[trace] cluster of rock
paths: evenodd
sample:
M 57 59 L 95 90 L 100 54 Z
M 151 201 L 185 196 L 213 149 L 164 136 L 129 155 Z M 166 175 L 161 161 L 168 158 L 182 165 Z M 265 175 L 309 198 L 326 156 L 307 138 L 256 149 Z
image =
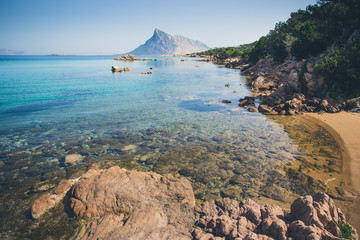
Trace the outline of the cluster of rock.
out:
M 140 73 L 137 74 L 143 75 L 152 74 L 152 72 L 142 72 Z
M 135 56 L 130 54 L 126 54 L 126 55 L 119 56 L 115 58 L 114 59 L 114 60 L 123 61 L 135 61 Z
M 347 100 L 345 104 L 345 110 L 351 111 L 354 112 L 360 112 L 360 97 L 356 98 L 355 98 Z
M 122 72 L 131 71 L 131 68 L 130 67 L 120 68 L 117 66 L 112 66 L 111 68 L 112 72 Z
M 261 100 L 261 104 L 259 107 L 259 111 L 264 113 L 284 115 L 291 115 L 303 112 L 328 112 L 333 113 L 338 112 L 349 106 L 354 106 L 349 103 L 347 106 L 341 99 L 335 100 L 328 96 L 328 87 L 325 82 L 325 79 L 314 71 L 314 64 L 311 60 L 307 61 L 294 61 L 288 58 L 283 64 L 279 64 L 270 59 L 263 59 L 254 65 L 245 65 L 242 60 L 237 60 L 230 61 L 225 65 L 230 68 L 241 69 L 243 74 L 251 80 L 251 89 L 255 96 Z
M 338 237 L 339 230 L 338 226 L 340 221 L 345 221 L 344 214 L 335 206 L 333 201 L 325 194 L 321 192 L 312 196 L 306 196 L 296 199 L 291 206 L 291 210 L 284 210 L 277 206 L 259 204 L 249 199 L 243 200 L 240 204 L 234 200 L 226 199 L 214 200 L 203 203 L 195 208 L 196 225 L 193 235 L 195 239 L 216 239 L 215 237 L 221 237 L 217 239 L 275 239 L 281 240 L 292 239 L 342 239 Z
M 131 54 L 124 54 L 126 55 L 119 56 L 115 58 L 114 59 L 114 60 L 121 61 L 152 61 L 152 59 L 146 58 L 139 58 L 141 59 L 135 58 L 135 56 Z
M 68 194 L 70 207 L 78 219 L 84 219 L 83 228 L 77 232 L 76 239 L 207 239 L 327 239 L 338 239 L 339 222 L 346 221 L 340 209 L 336 208 L 332 200 L 325 193 L 319 193 L 313 196 L 301 197 L 294 201 L 290 210 L 284 210 L 277 206 L 259 204 L 249 199 L 239 202 L 227 198 L 214 201 L 208 201 L 196 206 L 194 195 L 190 182 L 184 178 L 175 178 L 171 175 L 162 176 L 152 172 L 145 172 L 127 171 L 116 166 L 106 170 L 97 170 L 91 169 L 78 180 L 62 180 L 56 189 L 54 194 L 46 194 L 34 202 L 31 208 L 31 213 L 34 218 L 38 218 Z M 52 200 L 53 195 L 58 196 L 56 202 Z M 353 237 L 358 239 L 356 232 Z

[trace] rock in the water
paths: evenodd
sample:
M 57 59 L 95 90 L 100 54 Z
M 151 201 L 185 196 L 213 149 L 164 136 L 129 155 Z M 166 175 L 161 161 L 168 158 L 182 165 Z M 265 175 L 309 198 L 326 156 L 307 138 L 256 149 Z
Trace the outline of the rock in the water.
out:
M 129 151 L 134 149 L 137 147 L 134 145 L 128 145 L 124 147 L 120 150 L 125 151 Z
M 222 100 L 222 103 L 227 103 L 225 104 L 233 103 L 231 101 L 227 100 Z
M 76 179 L 72 180 L 61 180 L 54 192 L 53 194 L 46 194 L 40 197 L 39 199 L 35 200 L 30 209 L 32 217 L 35 219 L 37 219 L 51 209 L 55 207 L 55 205 L 61 201 L 62 201 L 66 194 L 70 189 L 73 184 L 78 180 Z
M 79 154 L 69 154 L 71 155 L 67 155 L 65 158 L 65 164 L 72 164 L 76 162 L 81 161 L 83 158 L 83 156 Z
M 122 68 L 122 69 L 116 66 L 112 66 L 112 72 L 120 72 L 131 71 L 131 68 L 129 67 Z
M 273 109 L 268 106 L 263 104 L 261 104 L 260 106 L 259 104 L 258 111 L 265 114 L 270 114 L 272 110 Z
M 135 60 L 135 56 L 130 54 L 126 54 L 126 55 L 119 56 L 114 59 L 114 60 L 123 61 L 133 61 Z
M 185 179 L 176 179 L 170 175 L 163 176 L 150 172 L 146 173 L 144 172 L 128 171 L 115 166 L 107 170 L 89 170 L 71 190 L 70 204 L 72 209 L 77 217 L 85 219 L 94 219 L 91 225 L 85 230 L 85 234 L 77 237 L 80 239 L 191 239 L 190 231 L 193 221 L 192 209 L 195 205 L 195 200 L 191 185 L 189 181 Z
M 142 75 L 153 74 L 151 73 L 153 72 L 143 72 L 138 74 Z
M 258 109 L 255 107 L 249 107 L 248 110 L 250 112 L 258 112 Z
M 239 100 L 239 107 L 251 106 L 255 106 L 255 99 L 254 97 L 246 96 L 244 97 L 246 98 L 240 99 Z

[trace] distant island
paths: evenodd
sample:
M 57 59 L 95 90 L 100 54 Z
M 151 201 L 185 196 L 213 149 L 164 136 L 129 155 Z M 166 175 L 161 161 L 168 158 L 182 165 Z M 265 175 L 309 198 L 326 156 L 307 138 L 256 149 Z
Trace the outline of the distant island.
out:
M 45 55 L 48 56 L 75 56 L 71 54 L 48 54 L 50 55 Z
M 0 55 L 22 55 L 26 52 L 13 50 L 6 49 L 0 49 Z
M 175 35 L 173 36 L 155 28 L 153 36 L 149 39 L 142 45 L 141 45 L 129 53 L 135 55 L 169 55 L 186 54 L 208 50 L 210 48 L 203 43 L 197 40 L 193 40 L 179 35 Z

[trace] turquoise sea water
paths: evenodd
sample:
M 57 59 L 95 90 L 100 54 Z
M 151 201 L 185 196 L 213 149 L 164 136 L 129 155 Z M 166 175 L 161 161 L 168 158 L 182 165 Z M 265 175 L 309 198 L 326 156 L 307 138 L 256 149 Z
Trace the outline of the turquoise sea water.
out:
M 258 113 L 251 113 L 237 106 L 238 99 L 252 94 L 238 71 L 220 67 L 211 63 L 196 62 L 191 58 L 186 59 L 157 57 L 157 61 L 118 62 L 107 56 L 86 57 L 76 56 L 0 56 L 0 211 L 1 239 L 45 238 L 58 239 L 60 235 L 65 238 L 71 235 L 76 224 L 72 216 L 58 209 L 56 216 L 48 215 L 37 221 L 31 220 L 28 210 L 34 200 L 46 192 L 50 192 L 61 179 L 78 176 L 95 163 L 103 167 L 115 165 L 138 170 L 186 176 L 193 184 L 198 201 L 224 196 L 240 199 L 246 197 L 260 198 L 267 197 L 283 200 L 273 189 L 289 189 L 290 181 L 276 171 L 278 167 L 292 160 L 298 151 L 282 127 Z M 74 165 L 64 165 L 65 156 L 72 153 L 79 153 L 85 158 Z M 131 72 L 111 73 L 111 65 L 131 68 Z M 231 104 L 221 104 L 222 99 L 232 100 Z M 152 75 L 139 75 L 138 73 L 152 71 Z M 129 151 L 123 149 L 127 146 L 131 146 Z M 224 87 L 228 82 L 231 87 Z

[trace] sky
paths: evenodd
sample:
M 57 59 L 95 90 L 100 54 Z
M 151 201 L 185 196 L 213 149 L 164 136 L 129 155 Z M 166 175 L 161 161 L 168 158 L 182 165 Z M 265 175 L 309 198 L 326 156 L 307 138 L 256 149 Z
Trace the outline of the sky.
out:
M 173 35 L 181 35 L 195 40 L 199 40 L 210 47 L 219 47 L 234 46 L 255 41 L 269 32 L 280 21 L 285 21 L 290 17 L 290 13 L 302 9 L 311 4 L 315 4 L 316 0 L 195 0 L 40 0 L 0 0 L 0 48 L 23 51 L 27 54 L 63 54 L 86 55 L 102 55 L 126 53 L 134 49 L 151 37 L 155 27 Z

